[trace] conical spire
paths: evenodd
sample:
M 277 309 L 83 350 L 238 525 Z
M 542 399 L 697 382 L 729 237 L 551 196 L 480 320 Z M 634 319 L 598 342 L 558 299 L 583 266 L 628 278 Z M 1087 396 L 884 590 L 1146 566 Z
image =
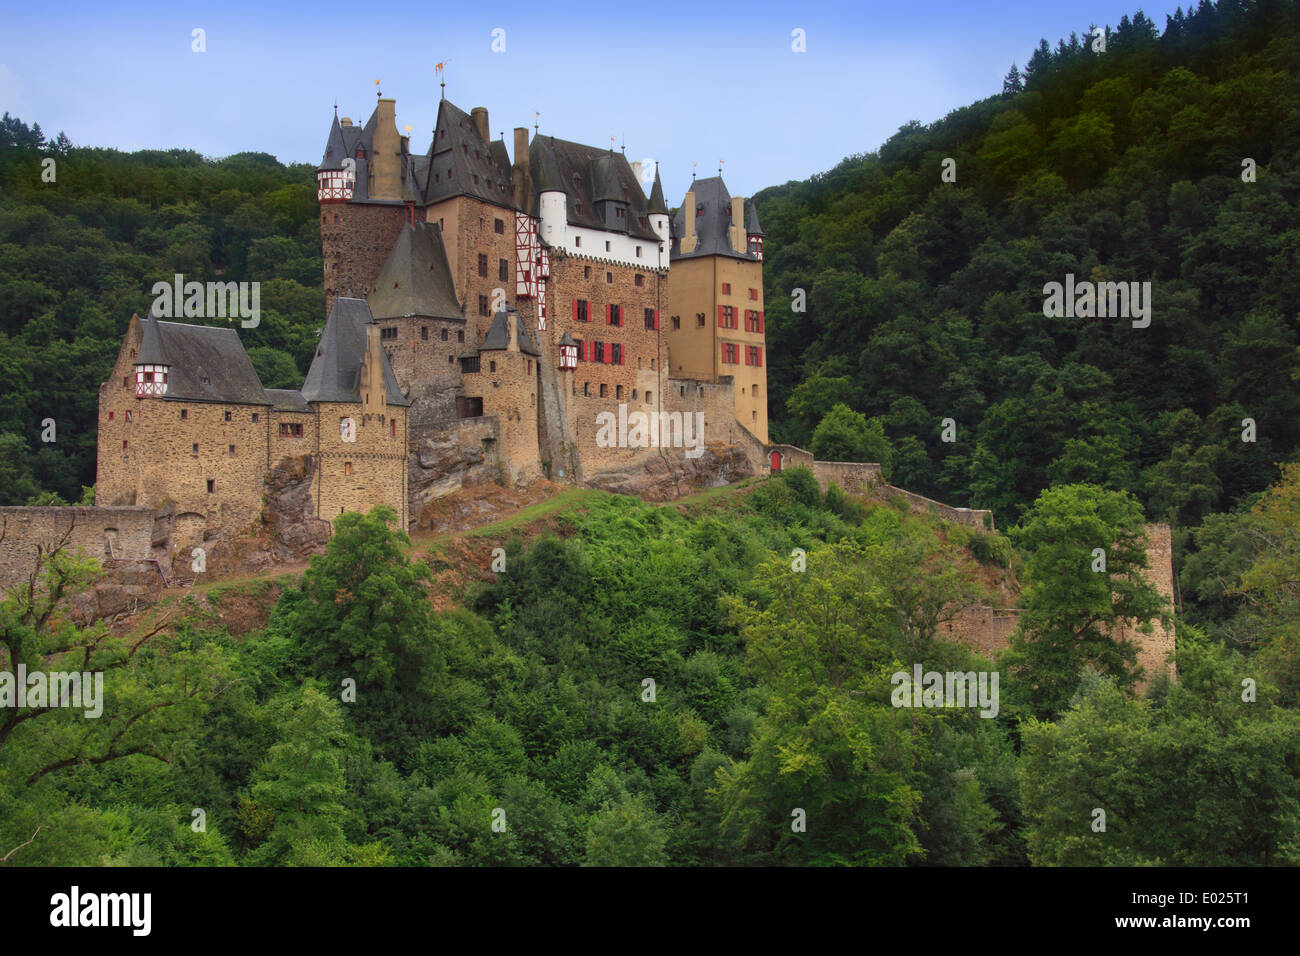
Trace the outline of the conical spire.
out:
M 665 200 L 657 163 L 656 162 L 655 176 L 651 194 L 648 203 L 648 214 L 662 214 L 666 215 L 668 211 Z

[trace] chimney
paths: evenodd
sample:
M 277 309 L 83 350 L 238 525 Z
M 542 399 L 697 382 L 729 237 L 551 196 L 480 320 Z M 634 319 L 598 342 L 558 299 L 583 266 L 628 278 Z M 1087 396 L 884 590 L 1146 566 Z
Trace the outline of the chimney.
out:
M 340 119 L 340 126 L 344 128 L 350 128 L 353 126 L 353 122 L 351 118 L 345 116 Z
M 364 414 L 383 414 L 386 406 L 386 386 L 383 371 L 383 356 L 380 327 L 372 322 L 365 325 L 365 352 L 360 371 L 360 390 Z
M 474 107 L 471 112 L 471 116 L 479 134 L 485 143 L 490 142 L 490 136 L 488 116 L 488 110 L 484 107 Z
M 634 161 L 629 164 L 638 183 L 640 183 L 642 179 L 642 163 L 639 161 Z
M 681 238 L 680 249 L 681 253 L 691 253 L 696 250 L 698 243 L 696 232 L 696 205 L 695 194 L 693 189 L 686 193 L 683 201 L 685 228 L 685 235 Z
M 376 125 L 371 146 L 371 154 L 367 157 L 370 175 L 370 194 L 373 199 L 402 200 L 401 160 L 401 145 L 395 121 L 395 100 L 391 98 L 379 98 L 376 113 Z
M 506 313 L 507 332 L 508 336 L 507 347 L 508 351 L 517 352 L 521 349 L 518 336 L 518 327 L 519 321 L 517 312 L 509 309 Z
M 746 252 L 747 246 L 744 219 L 744 198 L 740 196 L 733 196 L 731 200 L 731 214 L 730 243 L 734 252 Z
M 527 214 L 530 210 L 532 188 L 529 158 L 529 136 L 527 127 L 515 127 L 514 132 L 514 149 L 512 174 L 515 205 Z

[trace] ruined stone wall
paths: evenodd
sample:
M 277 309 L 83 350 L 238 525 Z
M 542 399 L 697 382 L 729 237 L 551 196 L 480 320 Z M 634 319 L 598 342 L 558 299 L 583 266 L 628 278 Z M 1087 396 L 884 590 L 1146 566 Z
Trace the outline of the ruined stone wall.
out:
M 984 605 L 973 605 L 960 609 L 950 621 L 939 625 L 938 636 L 965 644 L 973 650 L 990 659 L 1008 646 L 1011 636 L 1018 627 L 1021 610 L 996 608 Z
M 870 494 L 874 486 L 880 482 L 881 476 L 880 464 L 872 463 L 825 462 L 814 461 L 812 470 L 824 494 L 831 482 L 838 485 L 842 490 L 856 494 Z
M 150 558 L 154 519 L 153 509 L 148 507 L 0 507 L 0 587 L 14 586 L 27 580 L 35 564 L 37 545 L 52 548 L 68 534 L 67 545 L 103 562 L 113 559 L 138 560 Z
M 404 203 L 349 203 L 321 203 L 321 230 L 326 316 L 338 296 L 365 297 L 371 291 L 401 229 L 408 221 L 408 211 Z
M 1148 566 L 1143 575 L 1159 592 L 1170 608 L 1174 607 L 1174 582 L 1172 564 L 1172 535 L 1170 525 L 1163 523 L 1147 524 L 1145 529 L 1148 537 Z M 1147 682 L 1168 669 L 1175 676 L 1172 666 L 1166 662 L 1167 655 L 1175 649 L 1176 639 L 1174 629 L 1155 622 L 1152 633 L 1146 634 L 1130 627 L 1119 630 L 1119 638 L 1133 641 L 1138 647 L 1138 663 L 1145 671 Z
M 877 481 L 866 494 L 881 500 L 904 500 L 912 512 L 920 514 L 934 514 L 944 520 L 982 531 L 994 531 L 993 516 L 991 511 L 950 506 L 911 492 Z M 826 463 L 818 463 L 819 467 Z
M 779 452 L 781 456 L 781 470 L 785 471 L 799 467 L 805 467 L 812 471 L 814 463 L 813 455 L 805 450 L 789 444 L 775 444 L 768 446 L 769 450 Z M 772 467 L 769 454 L 768 468 Z

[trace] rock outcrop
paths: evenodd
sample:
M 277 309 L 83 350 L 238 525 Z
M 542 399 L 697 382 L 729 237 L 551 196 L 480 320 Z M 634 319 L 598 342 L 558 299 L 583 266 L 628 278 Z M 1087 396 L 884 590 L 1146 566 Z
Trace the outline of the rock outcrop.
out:
M 699 458 L 687 458 L 679 449 L 653 450 L 645 452 L 623 465 L 590 476 L 582 483 L 588 487 L 620 494 L 634 495 L 648 501 L 670 501 L 703 489 L 724 486 L 754 475 L 754 468 L 743 448 L 737 445 L 708 445 Z

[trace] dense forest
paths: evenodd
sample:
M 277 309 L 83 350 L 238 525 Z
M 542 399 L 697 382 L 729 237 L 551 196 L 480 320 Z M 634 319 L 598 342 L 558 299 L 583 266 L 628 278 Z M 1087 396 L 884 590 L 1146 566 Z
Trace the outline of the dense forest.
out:
M 764 230 L 772 434 L 830 459 L 882 461 L 892 483 L 954 504 L 992 508 L 1003 534 L 977 532 L 854 499 L 798 470 L 679 508 L 583 490 L 547 533 L 511 540 L 501 572 L 456 577 L 465 554 L 390 530 L 385 511 L 340 516 L 328 549 L 298 579 L 212 586 L 197 602 L 168 604 L 127 635 L 72 624 L 55 605 L 97 574 L 93 563 L 63 552 L 44 559 L 48 587 L 0 599 L 0 662 L 110 673 L 103 720 L 58 709 L 0 709 L 0 858 L 11 864 L 1271 865 L 1300 863 L 1300 180 L 1300 4 L 1227 0 L 1171 16 L 1162 32 L 1138 13 L 1098 40 L 1090 31 L 1037 49 L 996 95 L 927 126 L 911 122 L 877 151 L 756 196 Z M 128 154 L 76 147 L 6 115 L 0 125 L 0 367 L 11 384 L 0 412 L 0 503 L 91 499 L 97 394 L 131 312 L 148 308 L 151 284 L 174 274 L 263 282 L 261 327 L 241 332 L 266 386 L 297 384 L 324 316 L 311 169 L 248 154 L 215 161 L 185 151 Z M 1152 283 L 1151 323 L 1044 315 L 1045 284 L 1081 280 Z M 921 669 L 1001 674 L 999 710 L 895 707 L 891 675 Z M 945 639 L 945 616 L 961 603 L 995 603 L 1011 589 L 1023 616 L 1009 649 L 991 661 Z M 1133 645 L 1113 640 L 1114 626 L 1177 614 L 1177 682 L 1139 672 Z M 1143 524 L 1172 523 L 1179 596 L 1170 610 L 1141 576 Z M 235 632 L 212 610 L 281 587 L 266 621 Z M 40 441 L 42 418 L 57 419 L 58 443 Z
M 108 676 L 100 720 L 65 709 L 12 709 L 0 727 L 0 853 L 14 865 L 749 865 L 1300 864 L 1300 721 L 1295 648 L 1300 469 L 1294 466 L 1251 517 L 1251 528 L 1272 542 L 1248 561 L 1242 587 L 1279 628 L 1260 655 L 1244 656 L 1185 624 L 1179 630 L 1178 682 L 1158 677 L 1137 697 L 1132 647 L 1108 641 L 1100 627 L 1148 614 L 1158 596 L 1133 573 L 1142 553 L 1114 550 L 1109 574 L 1060 574 L 1062 565 L 1086 569 L 1096 541 L 1139 540 L 1143 515 L 1131 496 L 1090 485 L 1062 485 L 1041 495 L 1016 533 L 1030 554 L 1019 560 L 1007 539 L 827 492 L 804 469 L 679 508 L 584 490 L 551 534 L 508 540 L 499 572 L 486 572 L 493 541 L 470 538 L 470 554 L 436 546 L 415 554 L 384 511 L 340 516 L 327 553 L 279 595 L 265 625 L 234 635 L 213 609 L 247 600 L 272 582 L 211 587 L 197 603 L 164 607 L 127 636 L 76 628 L 21 591 L 0 602 L 0 636 L 9 659 L 103 670 Z M 976 598 L 1003 574 L 1020 576 L 1027 624 L 1003 659 L 997 710 L 896 706 L 893 675 L 903 670 L 987 672 L 993 665 L 943 637 L 944 608 Z M 425 596 L 434 576 L 468 567 L 484 570 L 441 612 Z M 46 565 L 51 581 L 73 587 L 90 569 L 62 553 Z
M 132 313 L 148 311 L 154 284 L 180 273 L 197 281 L 259 281 L 262 285 L 260 326 L 239 331 L 265 387 L 300 387 L 325 317 L 319 230 L 313 168 L 304 164 L 285 167 L 266 154 L 241 154 L 215 161 L 186 150 L 124 154 L 115 150 L 73 147 L 62 134 L 48 142 L 38 124 L 31 127 L 6 113 L 0 121 L 0 367 L 6 383 L 4 403 L 0 403 L 0 504 L 82 499 L 83 487 L 94 484 L 98 388 L 106 380 Z M 42 442 L 42 421 L 50 417 L 56 422 L 55 442 Z

